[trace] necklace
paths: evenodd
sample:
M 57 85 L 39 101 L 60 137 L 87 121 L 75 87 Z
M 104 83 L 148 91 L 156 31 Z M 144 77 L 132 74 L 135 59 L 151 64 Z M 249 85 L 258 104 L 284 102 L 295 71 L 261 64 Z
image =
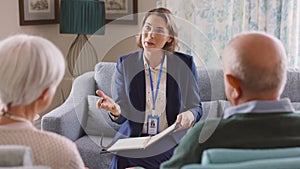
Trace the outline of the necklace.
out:
M 23 117 L 13 115 L 7 112 L 3 112 L 1 113 L 0 114 L 0 115 L 10 119 L 13 120 L 27 123 L 31 125 L 33 124 L 27 119 Z

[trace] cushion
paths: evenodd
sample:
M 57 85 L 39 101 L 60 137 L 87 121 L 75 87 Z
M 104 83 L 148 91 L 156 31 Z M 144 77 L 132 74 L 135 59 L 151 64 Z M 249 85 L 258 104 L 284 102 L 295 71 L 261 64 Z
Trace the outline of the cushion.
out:
M 86 135 L 82 137 L 75 141 L 75 143 L 81 156 L 84 161 L 85 164 L 89 164 L 86 166 L 89 167 L 91 169 L 108 169 L 112 159 L 113 155 L 113 154 L 103 150 L 104 147 L 101 147 L 100 142 L 100 136 L 88 136 Z M 103 146 L 108 146 L 108 142 L 105 142 L 104 140 Z M 112 140 L 111 138 L 110 141 Z
M 88 95 L 88 112 L 87 123 L 85 129 L 86 134 L 89 135 L 98 136 L 102 136 L 102 134 L 105 138 L 106 136 L 110 137 L 113 137 L 118 130 L 120 126 L 120 125 L 112 121 L 110 117 L 109 116 L 107 111 L 103 109 L 98 109 L 96 106 L 97 101 L 101 98 L 100 97 L 92 95 Z
M 213 163 L 215 164 L 222 163 L 230 163 L 247 161 L 251 160 L 264 159 L 283 158 L 296 157 L 300 157 L 300 147 L 296 147 L 292 148 L 287 148 L 265 149 L 237 149 L 221 148 L 217 148 L 209 149 L 204 151 L 202 157 L 202 165 L 205 165 Z
M 293 157 L 291 158 L 268 159 L 258 160 L 254 160 L 242 162 L 233 163 L 213 164 L 204 165 L 198 164 L 192 164 L 186 165 L 181 169 L 299 169 L 300 163 L 300 157 Z
M 95 73 L 94 77 L 96 82 L 97 89 L 101 89 L 107 95 L 111 97 L 112 95 L 112 87 L 111 87 L 114 73 L 116 68 L 116 63 L 110 62 L 99 62 L 95 67 Z

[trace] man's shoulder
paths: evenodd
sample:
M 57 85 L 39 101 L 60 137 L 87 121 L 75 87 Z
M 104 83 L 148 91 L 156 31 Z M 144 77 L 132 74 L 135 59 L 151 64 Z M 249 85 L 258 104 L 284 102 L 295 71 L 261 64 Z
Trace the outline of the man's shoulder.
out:
M 255 112 L 251 112 L 238 114 L 237 112 L 237 114 L 233 114 L 232 117 L 228 118 L 229 119 L 239 119 L 241 120 L 245 118 L 247 119 L 250 118 L 269 117 L 293 117 L 298 118 L 296 117 L 300 118 L 300 111 L 288 112 L 281 112 L 269 110 L 271 111 L 267 112 L 259 113 Z
M 223 127 L 227 125 L 234 125 L 246 122 L 247 121 L 251 121 L 253 122 L 257 120 L 259 121 L 264 120 L 269 120 L 269 119 L 265 117 L 269 117 L 273 119 L 279 118 L 280 119 L 285 118 L 283 119 L 293 118 L 297 120 L 299 119 L 300 121 L 300 112 L 277 113 L 275 113 L 269 112 L 271 113 L 252 113 L 240 114 L 236 114 L 229 118 L 225 118 L 219 117 L 220 118 L 203 119 L 196 123 L 193 127 L 189 129 L 189 133 L 190 132 L 198 133 L 199 131 L 203 132 L 204 131 L 210 131 L 218 128 L 218 129 Z
M 215 130 L 219 125 L 219 124 L 224 122 L 224 119 L 220 118 L 214 118 L 210 119 L 202 120 L 196 123 L 195 124 L 189 131 L 189 132 L 194 133 L 199 133 L 199 131 L 204 132 Z

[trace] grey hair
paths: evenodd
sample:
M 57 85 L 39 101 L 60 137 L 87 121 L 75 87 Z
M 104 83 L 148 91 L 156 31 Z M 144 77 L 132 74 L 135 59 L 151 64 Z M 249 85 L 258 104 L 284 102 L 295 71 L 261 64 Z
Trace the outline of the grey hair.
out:
M 31 103 L 39 97 L 46 88 L 50 88 L 55 90 L 62 79 L 65 71 L 65 63 L 63 55 L 57 47 L 50 41 L 41 37 L 21 34 L 12 36 L 0 41 L 0 111 L 2 110 L 7 111 L 8 105 L 14 106 L 19 105 L 26 105 Z
M 284 59 L 281 59 L 277 64 L 272 67 L 264 67 L 260 66 L 260 67 L 253 65 L 249 64 L 246 59 L 240 59 L 243 57 L 239 57 L 240 54 L 236 51 L 230 51 L 238 56 L 230 59 L 232 59 L 230 64 L 231 66 L 230 70 L 235 76 L 239 78 L 240 83 L 247 88 L 247 89 L 257 93 L 262 93 L 272 91 L 279 91 L 279 94 L 281 94 L 283 90 L 286 83 L 287 69 L 286 54 L 285 49 L 283 45 L 280 40 L 272 36 L 262 32 L 246 32 L 248 33 L 243 33 L 237 36 L 254 33 L 263 35 L 271 39 L 275 42 L 278 47 L 280 52 L 279 55 L 282 55 Z

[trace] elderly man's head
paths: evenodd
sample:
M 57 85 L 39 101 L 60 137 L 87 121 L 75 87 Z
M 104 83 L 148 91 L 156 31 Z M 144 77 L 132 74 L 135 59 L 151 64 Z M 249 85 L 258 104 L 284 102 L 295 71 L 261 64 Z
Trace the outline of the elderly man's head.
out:
M 255 32 L 251 33 L 246 33 L 238 35 L 229 42 L 223 51 L 222 58 L 224 73 L 226 96 L 233 106 L 253 100 L 275 100 L 279 98 L 286 81 L 286 57 L 285 50 L 281 42 L 276 38 L 266 34 Z

